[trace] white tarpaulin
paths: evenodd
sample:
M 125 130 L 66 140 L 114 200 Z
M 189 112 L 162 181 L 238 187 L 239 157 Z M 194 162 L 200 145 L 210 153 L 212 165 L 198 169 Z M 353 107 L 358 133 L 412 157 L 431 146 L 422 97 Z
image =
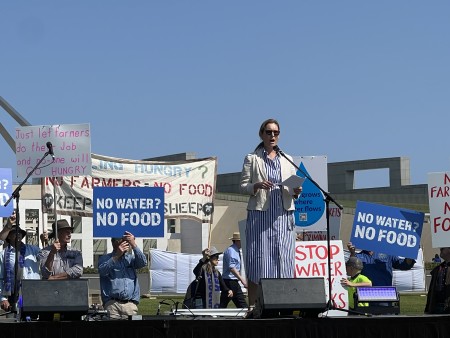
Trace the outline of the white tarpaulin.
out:
M 161 293 L 184 294 L 186 291 L 188 286 L 195 278 L 193 270 L 203 256 L 200 254 L 187 254 L 163 251 L 155 249 L 150 250 L 150 277 L 151 293 Z M 222 256 L 221 254 L 218 268 L 221 273 L 222 271 Z
M 201 254 L 187 254 L 163 251 L 155 249 L 150 250 L 150 277 L 151 293 L 181 294 L 185 293 L 189 284 L 195 277 L 192 271 L 202 256 Z M 408 271 L 404 271 L 394 270 L 394 283 L 398 291 L 425 291 L 425 277 L 422 248 L 419 252 L 414 268 Z M 219 271 L 222 271 L 222 255 L 219 261 Z M 347 260 L 349 253 L 344 250 L 344 254 Z
M 422 292 L 426 291 L 425 278 L 424 262 L 423 257 L 423 252 L 420 248 L 416 260 L 416 262 L 412 269 L 406 271 L 394 270 L 393 277 L 393 283 L 397 288 L 398 291 L 418 291 Z

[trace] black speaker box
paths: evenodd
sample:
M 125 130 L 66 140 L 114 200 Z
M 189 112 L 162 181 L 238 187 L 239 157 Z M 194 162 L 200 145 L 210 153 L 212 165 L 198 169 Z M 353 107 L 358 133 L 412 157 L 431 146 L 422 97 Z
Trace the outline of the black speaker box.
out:
M 281 279 L 269 278 L 260 280 L 254 312 L 254 318 L 265 318 L 278 317 L 284 315 L 293 315 L 295 310 L 299 312 L 299 316 L 308 317 L 315 317 L 326 309 L 326 302 L 325 281 L 323 277 L 315 278 L 289 278 Z
M 66 280 L 22 280 L 22 318 L 30 315 L 53 320 L 55 312 L 61 320 L 68 319 L 80 319 L 82 315 L 87 314 L 89 309 L 88 279 L 70 279 Z

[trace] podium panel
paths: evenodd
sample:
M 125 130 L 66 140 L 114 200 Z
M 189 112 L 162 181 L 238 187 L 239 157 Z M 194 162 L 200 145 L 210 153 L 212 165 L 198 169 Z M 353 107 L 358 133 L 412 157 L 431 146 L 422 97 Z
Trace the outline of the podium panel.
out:
M 87 314 L 89 309 L 88 279 L 70 279 L 68 280 L 22 280 L 22 318 L 30 315 L 53 320 L 54 314 L 57 314 L 61 320 L 68 319 L 72 320 L 81 318 L 81 316 Z

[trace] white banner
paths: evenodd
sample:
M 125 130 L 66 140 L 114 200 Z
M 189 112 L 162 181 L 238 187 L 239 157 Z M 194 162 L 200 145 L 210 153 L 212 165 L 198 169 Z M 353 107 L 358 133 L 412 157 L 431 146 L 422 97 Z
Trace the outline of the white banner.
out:
M 171 293 L 184 294 L 186 291 L 189 285 L 195 278 L 193 271 L 199 261 L 202 257 L 202 254 L 187 254 L 164 251 L 154 249 L 150 249 L 150 276 L 151 293 Z M 220 255 L 219 264 L 217 267 L 220 272 L 222 272 L 222 267 L 223 255 Z
M 215 157 L 193 160 L 171 162 L 151 161 L 141 161 L 115 158 L 92 154 L 92 176 L 77 176 L 48 178 L 42 179 L 43 203 L 43 212 L 53 213 L 54 197 L 55 192 L 57 214 L 72 215 L 91 217 L 93 210 L 93 187 L 163 187 L 165 200 L 164 209 L 165 218 L 191 218 L 204 223 L 210 223 L 212 219 L 213 207 L 213 202 L 216 180 L 217 161 Z

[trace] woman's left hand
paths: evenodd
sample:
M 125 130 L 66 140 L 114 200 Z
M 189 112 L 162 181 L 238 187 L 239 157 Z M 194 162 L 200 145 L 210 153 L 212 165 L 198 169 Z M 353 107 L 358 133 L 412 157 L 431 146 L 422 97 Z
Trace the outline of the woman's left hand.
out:
M 233 296 L 233 292 L 234 291 L 230 290 L 228 292 L 228 298 L 232 298 Z
M 298 199 L 298 198 L 300 195 L 302 191 L 302 187 L 298 187 L 293 189 L 294 194 L 293 197 L 294 199 Z
M 295 195 L 297 195 L 297 196 L 301 194 L 302 190 L 302 187 L 297 187 L 299 188 L 294 188 L 293 190 Z

